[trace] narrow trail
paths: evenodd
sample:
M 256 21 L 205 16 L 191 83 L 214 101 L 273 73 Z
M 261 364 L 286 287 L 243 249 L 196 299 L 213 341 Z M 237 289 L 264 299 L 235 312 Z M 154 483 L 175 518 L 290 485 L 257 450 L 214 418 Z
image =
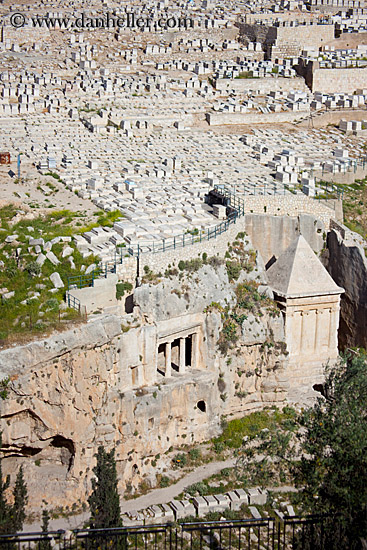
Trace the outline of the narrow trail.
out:
M 124 501 L 120 499 L 120 506 L 122 514 L 146 508 L 149 506 L 167 503 L 176 497 L 185 490 L 188 486 L 203 480 L 215 474 L 219 473 L 222 469 L 234 467 L 236 459 L 232 458 L 224 461 L 212 462 L 201 466 L 192 471 L 175 483 L 166 488 L 160 488 L 152 490 L 151 492 L 138 498 Z M 54 520 L 50 520 L 49 527 L 50 530 L 56 530 L 60 529 L 69 530 L 83 527 L 83 524 L 89 519 L 89 511 L 66 518 L 59 518 Z M 25 524 L 23 528 L 23 532 L 31 532 L 40 531 L 41 527 L 41 520 L 39 521 Z

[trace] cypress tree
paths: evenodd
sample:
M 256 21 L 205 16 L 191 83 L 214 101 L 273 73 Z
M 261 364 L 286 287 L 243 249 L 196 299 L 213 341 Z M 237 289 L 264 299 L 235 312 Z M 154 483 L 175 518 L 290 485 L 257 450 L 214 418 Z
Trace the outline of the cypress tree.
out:
M 96 456 L 97 460 L 97 464 L 93 469 L 96 478 L 92 479 L 92 493 L 88 499 L 91 514 L 90 527 L 96 529 L 116 527 L 121 526 L 121 515 L 119 497 L 117 486 L 117 476 L 115 456 L 115 451 L 114 449 L 107 453 L 103 446 L 99 446 Z
M 23 472 L 23 467 L 21 466 L 17 474 L 16 481 L 13 493 L 14 497 L 14 503 L 12 507 L 12 515 L 13 531 L 17 532 L 22 530 L 26 514 L 25 513 L 25 508 L 27 504 L 28 500 L 28 496 L 27 487 L 24 479 Z
M 42 524 L 41 529 L 43 533 L 47 533 L 49 530 L 49 525 L 50 515 L 47 509 L 42 510 Z M 46 535 L 45 534 L 45 538 L 39 542 L 39 550 L 51 550 L 52 548 L 51 543 L 48 536 Z
M 2 459 L 0 455 L 0 533 L 5 534 L 9 532 L 10 528 L 11 512 L 9 505 L 8 505 L 5 497 L 5 493 L 10 483 L 10 476 L 8 475 L 5 480 L 3 480 L 2 467 Z M 0 432 L 0 449 L 2 445 L 2 432 Z

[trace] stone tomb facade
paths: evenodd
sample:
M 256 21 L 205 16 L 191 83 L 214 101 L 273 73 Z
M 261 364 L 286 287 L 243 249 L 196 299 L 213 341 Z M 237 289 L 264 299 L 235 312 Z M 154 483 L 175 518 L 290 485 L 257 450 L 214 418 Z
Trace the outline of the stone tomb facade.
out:
M 165 331 L 158 335 L 157 344 L 156 366 L 157 376 L 171 377 L 173 370 L 181 374 L 185 373 L 187 368 L 197 369 L 199 365 L 199 341 L 201 333 L 201 325 L 197 324 L 180 330 L 174 328 L 168 332 Z
M 340 302 L 340 296 L 344 289 L 337 286 L 318 258 L 302 235 L 299 235 L 272 266 L 268 269 L 267 274 L 269 286 L 273 289 L 278 304 L 285 318 L 285 329 L 286 341 L 290 364 L 304 365 L 314 362 L 322 365 L 338 357 L 338 343 L 337 338 L 339 322 Z

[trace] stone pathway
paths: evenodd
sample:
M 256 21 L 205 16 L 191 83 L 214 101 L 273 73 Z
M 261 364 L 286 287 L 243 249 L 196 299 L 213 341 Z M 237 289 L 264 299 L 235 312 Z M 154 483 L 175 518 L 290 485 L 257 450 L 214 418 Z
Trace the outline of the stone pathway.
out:
M 193 484 L 201 481 L 215 474 L 219 473 L 222 469 L 234 467 L 236 459 L 232 458 L 224 461 L 212 462 L 199 467 L 182 478 L 176 483 L 166 488 L 160 488 L 152 490 L 151 492 L 138 498 L 124 501 L 120 500 L 121 513 L 123 514 L 137 510 L 143 509 L 153 505 L 163 504 L 169 502 L 185 490 L 185 488 Z M 89 511 L 66 518 L 60 518 L 50 521 L 49 530 L 67 529 L 74 529 L 83 527 L 83 524 L 89 519 Z M 23 532 L 31 532 L 40 531 L 41 521 L 24 525 Z

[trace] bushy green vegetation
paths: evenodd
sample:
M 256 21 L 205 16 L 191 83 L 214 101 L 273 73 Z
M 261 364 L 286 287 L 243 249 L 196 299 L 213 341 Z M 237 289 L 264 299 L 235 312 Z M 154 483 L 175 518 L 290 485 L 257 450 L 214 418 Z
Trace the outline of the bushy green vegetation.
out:
M 206 253 L 203 253 L 201 259 L 200 257 L 189 260 L 183 261 L 185 260 L 180 260 L 178 264 L 179 271 L 186 271 L 190 274 L 198 271 L 202 267 L 207 264 L 213 267 L 217 267 L 223 264 L 224 262 L 220 257 L 214 256 L 208 258 Z
M 201 458 L 201 452 L 200 448 L 194 447 L 189 450 L 188 452 L 186 451 L 179 453 L 173 457 L 172 462 L 174 468 L 182 468 L 186 466 L 190 466 L 191 467 L 198 464 Z
M 256 253 L 254 250 L 246 251 L 245 249 L 244 240 L 237 236 L 238 240 L 235 241 L 229 246 L 225 256 L 227 257 L 226 265 L 228 277 L 229 281 L 232 282 L 238 279 L 242 271 L 249 273 L 253 270 L 256 264 Z
M 343 191 L 343 210 L 344 224 L 351 230 L 360 234 L 365 239 L 367 239 L 367 212 L 366 208 L 367 202 L 367 177 L 363 179 L 358 179 L 352 184 L 347 185 L 334 183 L 334 186 Z M 329 196 L 325 196 L 325 198 L 330 198 L 330 194 Z M 333 197 L 336 198 L 336 193 Z
M 289 407 L 284 407 L 283 410 L 272 408 L 254 412 L 242 418 L 232 420 L 225 424 L 221 435 L 213 440 L 213 444 L 222 443 L 222 448 L 239 449 L 242 445 L 245 437 L 251 439 L 259 435 L 262 430 L 267 430 L 273 433 L 277 431 L 282 426 L 291 427 L 296 415 L 295 410 Z
M 117 218 L 121 216 L 120 212 L 98 213 L 96 221 L 83 226 L 83 215 L 66 210 L 54 211 L 31 220 L 23 219 L 14 223 L 17 212 L 15 206 L 9 205 L 0 209 L 0 260 L 5 265 L 0 271 L 0 288 L 5 289 L 9 292 L 14 292 L 14 296 L 1 300 L 0 333 L 0 341 L 15 337 L 19 338 L 19 334 L 41 333 L 61 325 L 59 321 L 75 320 L 79 315 L 74 309 L 68 309 L 59 314 L 59 304 L 63 300 L 68 277 L 81 274 L 81 265 L 87 266 L 100 261 L 93 254 L 84 259 L 73 242 L 65 243 L 61 242 L 53 244 L 52 251 L 61 262 L 55 267 L 47 258 L 42 267 L 35 261 L 37 257 L 34 250 L 29 250 L 29 240 L 41 238 L 46 242 L 60 236 L 70 237 L 101 225 L 111 226 Z M 55 271 L 59 273 L 65 288 L 52 293 L 53 285 L 48 277 Z M 65 245 L 74 248 L 73 259 L 75 267 L 72 268 L 68 258 L 62 258 L 62 251 Z M 13 243 L 5 243 L 7 235 L 18 235 Z
M 128 292 L 132 290 L 133 286 L 131 283 L 127 282 L 121 282 L 116 285 L 116 297 L 118 300 L 122 298 L 124 296 L 125 292 Z
M 220 312 L 223 321 L 223 325 L 218 342 L 218 346 L 222 354 L 226 354 L 229 350 L 235 346 L 239 338 L 242 324 L 250 312 L 259 317 L 263 316 L 262 307 L 272 316 L 279 315 L 279 312 L 274 301 L 258 292 L 259 283 L 252 281 L 248 281 L 237 285 L 235 292 L 237 297 L 236 304 L 231 308 L 228 304 L 224 307 L 213 301 L 205 310 L 205 312 L 216 310 Z

